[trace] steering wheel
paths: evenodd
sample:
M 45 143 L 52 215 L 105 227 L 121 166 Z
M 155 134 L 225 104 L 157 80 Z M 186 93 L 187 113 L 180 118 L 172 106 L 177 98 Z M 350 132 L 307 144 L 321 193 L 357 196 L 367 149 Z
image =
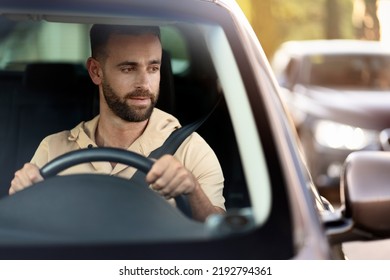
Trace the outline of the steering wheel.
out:
M 41 168 L 40 172 L 42 177 L 46 179 L 54 176 L 66 169 L 78 164 L 97 161 L 107 161 L 125 164 L 136 168 L 145 174 L 147 174 L 151 168 L 154 162 L 150 159 L 134 152 L 116 148 L 110 148 L 107 147 L 103 148 L 99 148 L 85 149 L 73 151 L 70 152 L 58 157 L 51 161 Z M 190 218 L 192 218 L 191 209 L 187 197 L 183 195 L 179 195 L 174 198 L 178 208 L 184 214 Z M 148 186 L 145 181 L 136 183 L 143 185 Z
M 77 164 L 95 161 L 112 161 L 135 167 L 144 173 L 148 172 L 153 165 L 153 161 L 141 155 L 129 151 L 112 148 L 95 148 L 75 151 L 65 154 L 46 164 L 40 171 L 45 180 L 12 195 L 0 198 L 0 247 L 5 246 L 55 246 L 51 248 L 66 245 L 75 246 L 79 245 L 126 244 L 132 243 L 153 242 L 207 238 L 213 233 L 206 229 L 203 223 L 188 218 L 179 211 L 188 213 L 189 205 L 184 196 L 176 196 L 177 208 L 173 207 L 160 195 L 148 187 L 147 183 L 142 178 L 134 180 L 134 176 L 129 179 L 118 176 L 108 176 L 104 174 L 74 174 L 63 176 L 54 176 L 60 172 Z

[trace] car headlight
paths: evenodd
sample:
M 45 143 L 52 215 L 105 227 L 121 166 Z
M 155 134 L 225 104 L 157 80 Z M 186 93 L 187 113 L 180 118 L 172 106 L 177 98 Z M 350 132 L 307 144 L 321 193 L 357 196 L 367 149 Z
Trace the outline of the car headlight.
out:
M 363 148 L 373 142 L 378 135 L 378 132 L 370 130 L 366 130 L 361 128 L 347 125 L 330 121 L 318 121 L 314 127 L 314 135 L 317 142 L 322 145 L 328 147 L 336 149 L 358 150 Z

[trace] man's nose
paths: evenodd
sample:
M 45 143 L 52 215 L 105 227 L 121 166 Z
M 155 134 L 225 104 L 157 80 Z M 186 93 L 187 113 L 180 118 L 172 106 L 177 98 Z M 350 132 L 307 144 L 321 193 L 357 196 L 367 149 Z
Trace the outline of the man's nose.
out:
M 145 71 L 140 71 L 137 76 L 136 83 L 136 87 L 138 88 L 149 89 L 150 85 L 149 74 Z

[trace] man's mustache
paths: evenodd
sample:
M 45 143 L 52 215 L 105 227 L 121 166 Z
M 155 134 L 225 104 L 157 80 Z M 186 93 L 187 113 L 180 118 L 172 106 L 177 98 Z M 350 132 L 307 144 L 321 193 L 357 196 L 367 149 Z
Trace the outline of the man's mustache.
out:
M 152 99 L 154 98 L 154 94 L 151 92 L 147 90 L 137 90 L 127 93 L 124 98 L 127 99 L 135 98 L 140 97 L 150 98 Z

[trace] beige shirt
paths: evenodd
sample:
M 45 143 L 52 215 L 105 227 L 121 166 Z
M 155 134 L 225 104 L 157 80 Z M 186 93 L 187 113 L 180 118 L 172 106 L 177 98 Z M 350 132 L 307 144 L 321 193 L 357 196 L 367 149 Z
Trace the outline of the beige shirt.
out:
M 195 132 L 187 138 L 179 148 L 174 155 L 186 168 L 194 174 L 201 186 L 213 205 L 225 209 L 224 204 L 225 200 L 222 193 L 224 180 L 222 170 L 215 154 L 211 148 L 201 136 Z M 48 162 L 61 155 L 71 151 L 86 148 L 91 145 L 96 148 L 95 133 L 99 119 L 99 115 L 93 119 L 86 122 L 82 122 L 70 131 L 63 131 L 46 137 L 40 144 L 31 161 L 39 167 L 43 166 Z M 147 126 L 143 134 L 131 144 L 128 150 L 147 156 L 154 150 L 162 145 L 171 133 L 180 126 L 179 121 L 173 116 L 155 108 L 151 116 Z M 129 178 L 135 173 L 136 169 L 122 164 L 116 164 L 114 169 L 109 162 L 92 162 L 74 166 L 60 173 L 61 175 L 81 173 L 89 173 L 106 174 Z

